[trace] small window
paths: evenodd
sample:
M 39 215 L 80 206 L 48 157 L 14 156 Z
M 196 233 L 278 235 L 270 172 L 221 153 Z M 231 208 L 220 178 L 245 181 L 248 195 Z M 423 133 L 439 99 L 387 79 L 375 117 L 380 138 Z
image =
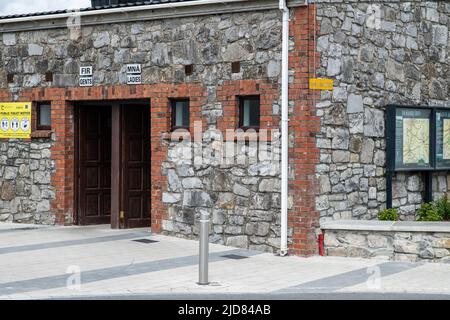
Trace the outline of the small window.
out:
M 232 62 L 231 66 L 232 70 L 232 73 L 240 73 L 241 71 L 241 65 L 239 61 L 235 62 Z
M 251 128 L 255 129 L 259 129 L 260 123 L 260 100 L 259 96 L 253 96 L 249 97 L 240 97 L 239 118 L 239 127 L 243 129 L 247 129 Z
M 37 105 L 37 129 L 40 130 L 50 130 L 51 128 L 51 105 L 48 103 L 41 103 Z
M 186 65 L 185 68 L 185 75 L 188 76 L 192 75 L 193 73 L 193 65 Z
M 45 81 L 48 82 L 53 82 L 53 73 L 49 71 L 45 73 Z
M 172 107 L 172 130 L 181 129 L 189 129 L 190 122 L 189 119 L 190 114 L 189 111 L 189 100 L 173 100 L 171 101 Z

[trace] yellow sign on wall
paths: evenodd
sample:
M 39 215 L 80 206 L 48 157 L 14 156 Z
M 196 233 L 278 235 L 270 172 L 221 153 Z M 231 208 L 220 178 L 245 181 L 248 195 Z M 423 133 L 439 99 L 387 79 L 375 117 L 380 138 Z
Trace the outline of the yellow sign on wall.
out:
M 309 88 L 315 90 L 333 90 L 333 87 L 334 83 L 333 79 L 319 78 L 310 78 L 309 81 Z
M 30 138 L 31 134 L 31 102 L 24 102 L 6 103 L 0 102 L 0 138 L 16 138 L 23 139 Z

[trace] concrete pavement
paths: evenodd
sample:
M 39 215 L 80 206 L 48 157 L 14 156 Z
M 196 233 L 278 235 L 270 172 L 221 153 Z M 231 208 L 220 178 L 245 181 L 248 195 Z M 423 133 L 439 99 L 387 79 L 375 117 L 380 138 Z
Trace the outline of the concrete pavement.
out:
M 400 298 L 415 299 L 450 299 L 450 264 L 392 262 L 354 258 L 324 257 L 303 258 L 291 256 L 281 257 L 270 254 L 210 244 L 210 286 L 198 286 L 198 242 L 152 234 L 149 229 L 112 230 L 107 226 L 83 227 L 62 227 L 7 224 L 0 224 L 0 299 L 98 298 L 157 299 L 171 298 L 190 299 L 219 299 L 223 298 L 236 299 L 394 299 Z

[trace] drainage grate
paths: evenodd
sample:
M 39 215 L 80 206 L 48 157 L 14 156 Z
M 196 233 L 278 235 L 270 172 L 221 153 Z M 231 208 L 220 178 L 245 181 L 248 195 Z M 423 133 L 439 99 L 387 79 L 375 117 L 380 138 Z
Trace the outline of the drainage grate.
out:
M 223 255 L 222 257 L 230 259 L 234 259 L 237 260 L 249 258 L 250 257 L 239 255 L 233 254 L 229 254 L 227 255 Z
M 131 240 L 137 242 L 149 244 L 147 243 L 154 243 L 159 241 L 148 239 L 137 239 L 135 240 Z
M 8 230 L 18 231 L 22 231 L 33 230 L 40 229 L 37 227 L 21 227 L 19 228 L 10 229 Z

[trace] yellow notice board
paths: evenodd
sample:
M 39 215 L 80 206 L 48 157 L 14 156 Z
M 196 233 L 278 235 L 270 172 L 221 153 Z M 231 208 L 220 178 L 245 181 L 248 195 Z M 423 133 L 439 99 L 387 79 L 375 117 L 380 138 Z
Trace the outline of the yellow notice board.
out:
M 23 139 L 30 138 L 31 132 L 31 102 L 24 102 L 6 103 L 0 102 L 0 138 L 21 138 Z
M 333 79 L 319 78 L 310 78 L 309 81 L 309 87 L 310 89 L 319 90 L 333 90 L 333 86 L 334 82 Z

